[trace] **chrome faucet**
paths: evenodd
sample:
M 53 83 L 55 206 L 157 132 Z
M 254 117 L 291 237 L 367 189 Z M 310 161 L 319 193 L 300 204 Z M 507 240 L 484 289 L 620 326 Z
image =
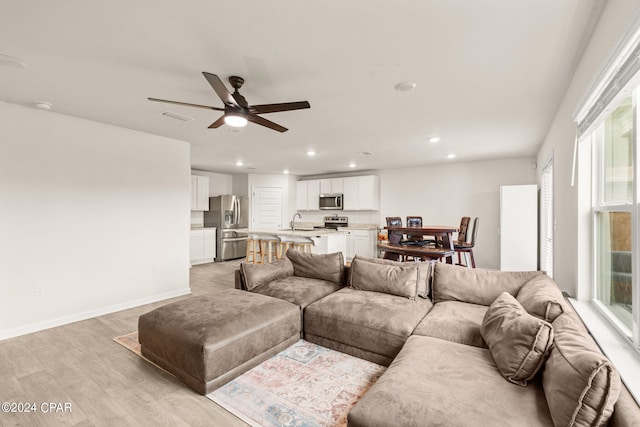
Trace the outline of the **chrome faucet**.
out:
M 293 216 L 291 223 L 292 231 L 295 231 L 295 220 L 296 216 L 300 219 L 302 219 L 301 214 L 298 212 L 296 212 Z

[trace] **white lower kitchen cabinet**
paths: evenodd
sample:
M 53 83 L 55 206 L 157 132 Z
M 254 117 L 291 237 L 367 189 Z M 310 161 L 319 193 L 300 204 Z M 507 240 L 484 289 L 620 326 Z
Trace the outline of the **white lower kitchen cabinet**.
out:
M 315 244 L 312 248 L 312 253 L 321 254 L 328 254 L 338 252 L 342 252 L 346 260 L 347 252 L 347 238 L 348 234 L 344 233 L 337 233 L 333 234 L 311 237 Z
M 377 230 L 373 229 L 371 230 L 348 230 L 349 234 L 347 236 L 347 246 L 346 257 L 347 261 L 352 261 L 356 254 L 365 257 L 375 258 L 377 253 L 376 246 L 377 240 Z
M 216 255 L 216 227 L 206 227 L 208 228 L 196 229 L 192 229 L 190 233 L 190 264 L 194 265 L 213 262 Z

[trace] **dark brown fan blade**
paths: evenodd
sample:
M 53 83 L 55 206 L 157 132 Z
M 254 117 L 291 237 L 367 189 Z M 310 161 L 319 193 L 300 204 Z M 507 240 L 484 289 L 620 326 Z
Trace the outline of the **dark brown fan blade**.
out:
M 224 120 L 224 115 L 223 115 L 209 126 L 208 128 L 210 129 L 219 127 L 225 123 Z
M 161 99 L 153 98 L 148 98 L 148 100 L 158 102 L 168 103 L 173 104 L 185 106 L 201 108 L 219 111 L 226 111 L 224 110 L 226 109 L 217 107 L 201 105 L 181 102 Z
M 256 124 L 258 124 L 280 132 L 286 132 L 288 129 L 284 127 L 273 122 L 256 115 L 250 114 L 245 115 L 248 120 Z
M 249 112 L 256 114 L 260 114 L 277 112 L 294 110 L 310 108 L 310 104 L 306 100 L 301 102 L 294 102 L 273 104 L 255 105 L 249 107 Z
M 202 72 L 204 76 L 225 105 L 233 106 L 238 108 L 238 104 L 224 84 L 217 75 L 205 72 Z

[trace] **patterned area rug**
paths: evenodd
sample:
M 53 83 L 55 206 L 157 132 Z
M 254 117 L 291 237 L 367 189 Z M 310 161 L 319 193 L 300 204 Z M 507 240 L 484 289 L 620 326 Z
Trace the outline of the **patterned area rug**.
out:
M 384 371 L 385 367 L 302 340 L 206 396 L 252 426 L 268 427 L 277 426 L 291 426 L 300 427 L 321 426 L 334 427 L 347 425 L 347 413 Z
M 343 427 L 347 425 L 347 415 L 349 411 L 361 397 L 382 374 L 386 368 L 376 364 L 308 342 L 301 340 L 295 344 L 206 396 L 248 424 L 255 427 Z M 113 340 L 142 357 L 136 331 Z

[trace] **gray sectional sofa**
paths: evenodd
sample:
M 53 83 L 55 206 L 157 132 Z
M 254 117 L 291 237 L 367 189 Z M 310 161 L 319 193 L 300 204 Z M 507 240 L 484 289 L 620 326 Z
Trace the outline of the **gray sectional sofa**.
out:
M 542 272 L 506 272 L 472 269 L 440 263 L 398 263 L 393 261 L 356 257 L 349 268 L 344 268 L 342 254 L 314 255 L 289 250 L 287 256 L 269 265 L 242 264 L 236 275 L 236 287 L 282 299 L 297 305 L 301 311 L 303 337 L 309 341 L 387 366 L 387 370 L 351 410 L 348 417 L 349 426 L 362 427 L 423 426 L 599 426 L 640 426 L 640 409 L 620 380 L 617 371 L 601 352 L 555 283 Z

